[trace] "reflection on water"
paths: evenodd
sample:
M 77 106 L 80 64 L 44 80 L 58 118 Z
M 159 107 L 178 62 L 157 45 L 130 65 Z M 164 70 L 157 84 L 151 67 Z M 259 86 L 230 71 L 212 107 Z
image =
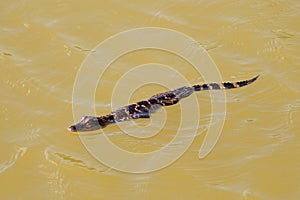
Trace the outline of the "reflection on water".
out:
M 298 29 L 299 5 L 298 1 L 215 1 L 199 2 L 163 1 L 134 3 L 111 1 L 94 3 L 64 2 L 57 1 L 40 3 L 30 0 L 22 2 L 1 2 L 1 20 L 0 81 L 2 90 L 0 102 L 1 122 L 1 135 L 0 172 L 3 189 L 0 194 L 4 199 L 81 199 L 85 198 L 102 199 L 130 198 L 134 199 L 149 198 L 183 199 L 298 199 L 300 183 L 299 148 L 300 139 L 298 127 L 300 116 L 299 85 L 297 80 L 299 72 L 299 33 Z M 72 112 L 72 89 L 80 64 L 98 43 L 115 34 L 128 29 L 146 26 L 155 26 L 173 29 L 193 37 L 208 51 L 218 66 L 224 80 L 240 80 L 248 78 L 258 73 L 262 76 L 254 85 L 227 92 L 227 115 L 221 138 L 211 154 L 203 160 L 198 160 L 198 151 L 204 139 L 207 127 L 211 126 L 210 117 L 217 113 L 211 113 L 210 93 L 204 92 L 196 94 L 200 107 L 201 116 L 197 136 L 188 151 L 172 165 L 158 172 L 140 175 L 120 173 L 100 163 L 89 154 L 80 141 L 78 135 L 69 134 L 66 128 L 73 123 Z M 97 102 L 97 114 L 105 114 L 111 111 L 111 92 L 121 76 L 135 66 L 147 63 L 160 63 L 172 67 L 184 75 L 193 84 L 203 81 L 203 77 L 196 73 L 192 66 L 184 60 L 168 53 L 152 50 L 146 50 L 129 54 L 113 62 L 100 81 L 95 98 Z M 142 140 L 126 135 L 116 126 L 109 127 L 104 131 L 114 143 L 129 151 L 144 152 L 156 150 L 167 144 L 173 138 L 179 122 L 180 107 L 165 108 L 168 116 L 164 130 L 152 137 Z M 146 98 L 165 89 L 149 86 L 138 90 L 132 101 Z M 75 106 L 89 107 L 83 97 Z M 124 88 L 136 88 L 135 81 L 128 81 Z M 148 124 L 147 120 L 135 122 L 142 127 Z M 194 108 L 187 99 L 180 103 Z M 125 122 L 128 129 L 132 130 L 135 126 Z M 160 112 L 152 116 L 159 120 Z M 188 120 L 193 120 L 193 113 Z M 187 132 L 191 127 L 185 127 Z

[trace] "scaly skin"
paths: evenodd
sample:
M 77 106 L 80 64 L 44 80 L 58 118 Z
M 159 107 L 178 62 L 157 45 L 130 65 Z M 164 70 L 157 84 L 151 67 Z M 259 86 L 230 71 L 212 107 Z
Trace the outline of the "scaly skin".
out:
M 214 90 L 229 89 L 241 87 L 248 85 L 255 81 L 260 75 L 248 80 L 235 82 L 211 83 L 204 84 L 198 85 L 194 85 L 190 87 L 185 86 L 180 88 L 155 95 L 146 100 L 140 101 L 136 103 L 125 106 L 107 115 L 102 116 L 98 117 L 94 116 L 86 116 L 81 119 L 81 121 L 69 127 L 68 130 L 74 132 L 79 132 L 92 131 L 100 129 L 105 127 L 108 125 L 133 119 L 144 118 L 150 118 L 150 115 L 158 109 L 163 106 L 168 106 L 176 104 L 183 98 L 190 96 L 194 91 L 209 90 Z

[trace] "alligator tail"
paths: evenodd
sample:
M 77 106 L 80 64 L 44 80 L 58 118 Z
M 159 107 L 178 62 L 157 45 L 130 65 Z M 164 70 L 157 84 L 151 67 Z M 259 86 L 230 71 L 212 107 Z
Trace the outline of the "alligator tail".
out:
M 208 90 L 212 90 L 229 89 L 236 88 L 245 86 L 250 84 L 256 80 L 259 76 L 258 74 L 257 76 L 251 79 L 242 81 L 232 82 L 215 83 L 211 83 L 194 85 L 192 87 L 194 91 Z

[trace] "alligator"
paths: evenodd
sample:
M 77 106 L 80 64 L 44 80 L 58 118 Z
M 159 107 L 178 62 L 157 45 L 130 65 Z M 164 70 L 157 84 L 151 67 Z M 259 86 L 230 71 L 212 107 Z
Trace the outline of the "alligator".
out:
M 172 90 L 162 93 L 157 94 L 149 98 L 150 99 L 140 101 L 120 108 L 106 115 L 98 117 L 96 116 L 85 116 L 77 123 L 69 127 L 68 130 L 72 132 L 78 132 L 93 131 L 104 128 L 108 125 L 140 118 L 150 118 L 151 114 L 163 106 L 170 106 L 178 103 L 180 100 L 189 96 L 194 92 L 205 90 L 213 90 L 230 89 L 242 87 L 250 84 L 256 80 L 260 76 L 258 75 L 251 79 L 247 80 L 234 82 L 212 83 L 199 84 L 191 86 L 185 86 Z

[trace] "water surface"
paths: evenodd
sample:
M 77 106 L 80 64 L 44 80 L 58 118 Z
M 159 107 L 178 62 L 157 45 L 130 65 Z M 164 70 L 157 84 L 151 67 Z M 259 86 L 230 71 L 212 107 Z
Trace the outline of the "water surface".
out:
M 1 93 L 0 106 L 1 117 L 0 196 L 5 199 L 181 199 L 298 199 L 300 195 L 299 123 L 300 119 L 299 62 L 299 11 L 300 5 L 298 1 L 177 1 L 125 2 L 121 1 L 89 2 L 50 1 L 45 2 L 29 0 L 25 1 L 1 1 L 0 18 L 0 70 Z M 137 175 L 122 173 L 111 169 L 97 161 L 86 151 L 78 136 L 70 134 L 66 129 L 73 122 L 72 107 L 72 91 L 78 69 L 88 54 L 98 43 L 119 32 L 145 26 L 152 26 L 173 29 L 188 35 L 193 38 L 207 50 L 217 65 L 224 80 L 229 81 L 245 79 L 261 73 L 260 79 L 251 86 L 227 92 L 227 116 L 220 140 L 209 156 L 202 160 L 198 160 L 198 150 L 203 141 L 206 127 L 210 125 L 210 94 L 205 92 L 198 93 L 196 97 L 201 106 L 201 117 L 197 136 L 188 151 L 172 165 L 157 172 Z M 96 95 L 98 114 L 105 114 L 111 110 L 111 92 L 120 77 L 135 66 L 146 63 L 161 63 L 172 67 L 180 72 L 193 84 L 204 81 L 190 64 L 170 53 L 153 50 L 143 50 L 124 56 L 111 65 L 99 83 Z M 175 106 L 166 109 L 168 116 L 166 123 L 167 130 L 148 140 L 137 140 L 121 133 L 117 127 L 109 127 L 106 131 L 117 145 L 128 150 L 140 152 L 151 151 L 159 148 L 171 141 L 178 126 L 180 108 Z M 132 101 L 143 99 L 165 90 L 161 85 L 147 85 L 134 93 Z M 193 111 L 194 107 L 188 99 L 181 102 Z M 135 81 L 130 79 L 124 87 L 129 88 L 135 87 Z M 136 122 L 140 126 L 147 125 L 147 121 Z M 158 119 L 163 113 L 158 113 L 152 117 Z M 88 107 L 82 98 L 81 105 Z

